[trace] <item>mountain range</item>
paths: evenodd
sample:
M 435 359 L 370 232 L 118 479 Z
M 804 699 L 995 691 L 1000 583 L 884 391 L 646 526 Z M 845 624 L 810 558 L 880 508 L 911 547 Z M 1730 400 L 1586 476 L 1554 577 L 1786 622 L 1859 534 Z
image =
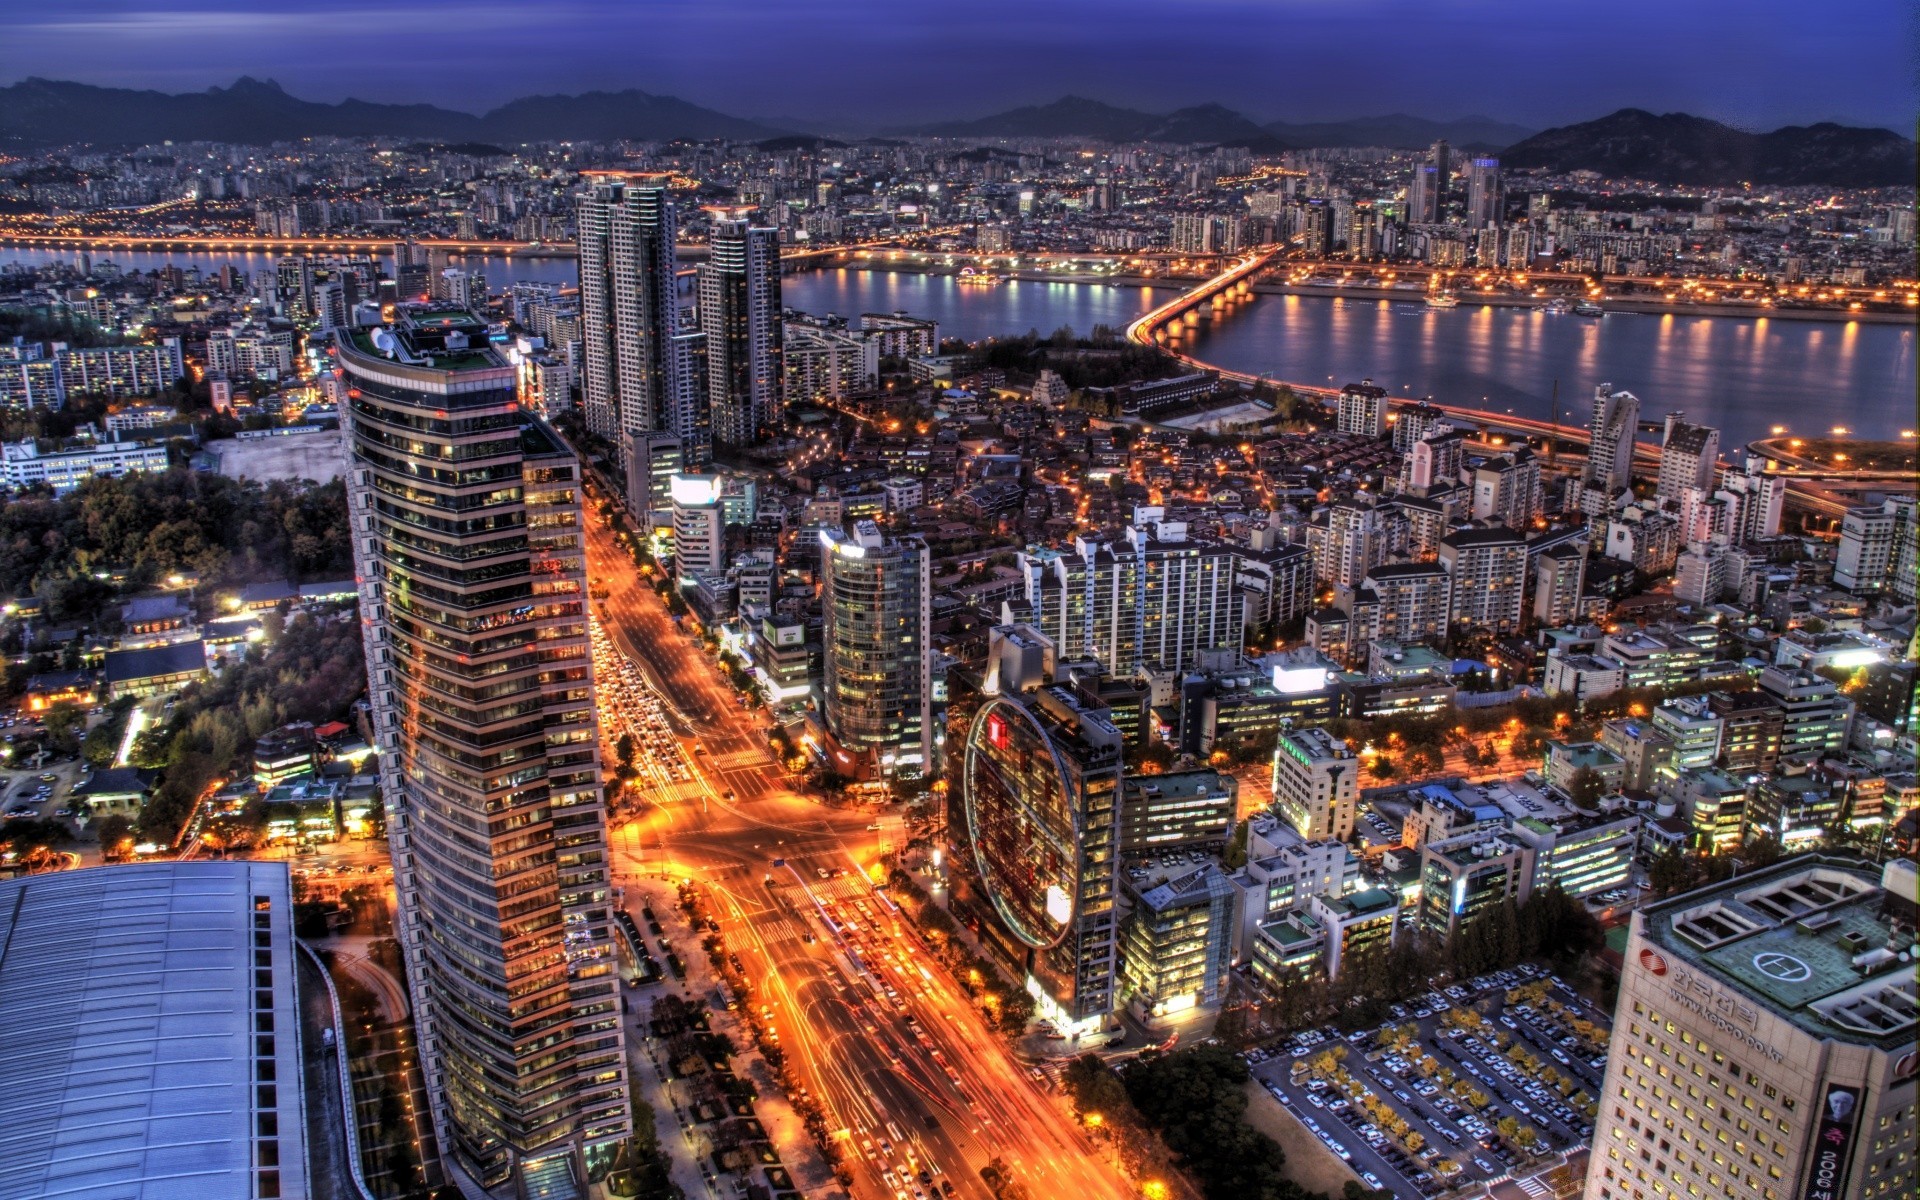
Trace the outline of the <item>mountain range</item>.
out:
M 1443 137 L 1461 149 L 1498 151 L 1505 166 L 1566 171 L 1582 169 L 1676 184 L 1864 187 L 1909 185 L 1914 179 L 1915 142 L 1890 131 L 1826 123 L 1753 134 L 1700 117 L 1625 109 L 1598 120 L 1539 132 L 1477 115 L 1444 122 L 1402 114 L 1321 123 L 1264 122 L 1218 104 L 1201 104 L 1158 115 L 1070 95 L 1048 104 L 1024 106 L 969 120 L 934 123 L 883 131 L 891 135 L 988 139 L 1077 137 L 1111 141 L 1227 145 L 1270 154 L 1289 149 L 1371 146 L 1417 149 Z M 28 147 L 67 144 L 134 145 L 165 141 L 225 141 L 259 144 L 317 136 L 377 136 L 509 146 L 532 141 L 722 139 L 796 145 L 795 135 L 832 135 L 832 124 L 779 118 L 743 118 L 640 90 L 523 97 L 478 115 L 423 104 L 395 105 L 349 99 L 335 104 L 296 99 L 273 81 L 242 77 L 229 87 L 184 94 L 111 88 L 31 77 L 0 89 L 0 146 Z
M 1264 124 L 1217 104 L 1194 106 L 1160 116 L 1071 95 L 1046 105 L 1026 106 L 981 118 L 896 130 L 904 134 L 968 137 L 1086 137 L 1114 141 L 1145 141 L 1203 143 L 1245 147 L 1267 154 L 1297 148 L 1376 146 L 1419 149 L 1442 137 L 1467 149 L 1494 149 L 1530 136 L 1531 129 L 1478 116 L 1445 123 L 1399 114 L 1337 122 L 1295 124 L 1281 121 Z
M 334 105 L 290 97 L 276 82 L 243 77 L 230 87 L 183 95 L 102 87 L 32 77 L 0 90 L 0 144 L 141 144 L 168 140 L 266 143 L 312 136 L 388 136 L 508 144 L 539 140 L 585 140 L 756 139 L 772 137 L 785 131 L 707 109 L 679 99 L 633 90 L 519 98 L 480 116 L 429 105 L 390 105 L 349 99 Z
M 1912 186 L 1916 176 L 1916 142 L 1887 130 L 1826 123 L 1786 127 L 1762 134 L 1749 133 L 1714 121 L 1682 113 L 1656 114 L 1630 107 L 1597 120 L 1544 131 L 1506 148 L 1500 156 L 1504 166 L 1566 172 L 1585 168 L 1612 177 L 1628 177 L 1673 184 L 1735 186 L 1745 183 L 1778 186 L 1826 186 L 1852 188 Z

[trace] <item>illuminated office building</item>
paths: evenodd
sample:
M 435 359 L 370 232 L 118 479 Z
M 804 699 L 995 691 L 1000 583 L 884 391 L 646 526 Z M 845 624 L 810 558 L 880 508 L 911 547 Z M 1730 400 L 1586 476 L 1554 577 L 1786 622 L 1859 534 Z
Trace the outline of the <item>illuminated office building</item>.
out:
M 823 532 L 823 708 L 826 725 L 843 750 L 868 757 L 881 775 L 918 774 L 927 771 L 932 761 L 931 677 L 928 637 L 930 602 L 929 551 L 919 538 L 885 538 L 872 521 L 858 521 L 850 533 Z
M 1915 867 L 1903 859 L 1878 869 L 1851 857 L 1800 856 L 1640 909 L 1632 917 L 1585 1191 L 1586 1200 L 1673 1200 L 1696 1197 L 1751 1197 L 1768 1200 L 1910 1197 L 1915 1191 Z
M 965 826 L 980 891 L 994 919 L 982 938 L 1012 962 L 1038 1003 L 1041 1015 L 1074 1032 L 1094 1029 L 1114 1007 L 1118 953 L 1116 907 L 1123 737 L 1104 709 L 1089 707 L 1065 687 L 1049 686 L 1032 692 L 993 696 L 976 714 L 967 733 L 962 779 Z

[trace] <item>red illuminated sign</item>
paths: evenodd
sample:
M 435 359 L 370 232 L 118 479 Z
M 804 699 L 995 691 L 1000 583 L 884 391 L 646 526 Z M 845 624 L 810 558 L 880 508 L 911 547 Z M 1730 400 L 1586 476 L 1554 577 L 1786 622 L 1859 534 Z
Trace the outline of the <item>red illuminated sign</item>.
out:
M 1663 956 L 1648 948 L 1643 948 L 1639 955 L 1640 964 L 1656 976 L 1665 976 L 1668 971 L 1668 965 Z

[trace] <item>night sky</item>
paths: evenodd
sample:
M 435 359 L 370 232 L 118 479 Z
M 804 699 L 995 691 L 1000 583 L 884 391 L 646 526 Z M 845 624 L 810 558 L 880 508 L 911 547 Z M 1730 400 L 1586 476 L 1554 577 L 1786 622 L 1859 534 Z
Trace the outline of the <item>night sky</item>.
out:
M 250 75 L 273 78 L 302 98 L 426 102 L 478 112 L 521 94 L 635 87 L 744 116 L 888 127 L 921 120 L 975 116 L 1072 92 L 1153 112 L 1215 100 L 1262 120 L 1324 120 L 1401 111 L 1442 119 L 1477 113 L 1536 127 L 1592 118 L 1622 106 L 1687 111 L 1755 129 L 1827 119 L 1913 130 L 1920 21 L 1912 0 L 1112 0 L 524 0 L 347 0 L 322 6 L 279 0 L 0 0 L 0 83 L 30 75 L 184 92 Z

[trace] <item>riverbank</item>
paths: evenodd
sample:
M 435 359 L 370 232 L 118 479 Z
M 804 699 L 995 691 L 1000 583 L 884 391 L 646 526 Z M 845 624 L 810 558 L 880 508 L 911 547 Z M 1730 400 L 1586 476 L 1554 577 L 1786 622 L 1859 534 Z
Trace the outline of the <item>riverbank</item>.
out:
M 1920 314 L 1894 312 L 1850 312 L 1838 309 L 1786 308 L 1736 304 L 1671 303 L 1653 299 L 1613 298 L 1602 303 L 1609 313 L 1686 316 L 1920 326 Z M 1082 284 L 1184 291 L 1203 283 L 1202 277 L 1163 277 L 1017 270 L 995 272 L 1005 281 Z M 1307 296 L 1365 301 L 1385 301 L 1417 307 L 1424 305 L 1426 292 L 1418 288 L 1389 288 L 1267 282 L 1252 285 L 1255 294 Z M 957 278 L 960 268 L 905 261 L 875 261 L 802 267 L 801 271 L 847 270 Z M 1539 297 L 1497 293 L 1458 293 L 1461 308 L 1486 307 L 1521 309 L 1537 309 L 1544 303 Z M 1592 320 L 1571 315 L 1573 320 Z
M 1672 303 L 1657 300 L 1610 297 L 1602 303 L 1608 313 L 1716 317 L 1913 326 L 1920 323 L 1916 314 L 1892 312 L 1848 312 L 1840 309 L 1788 308 L 1733 304 Z M 1424 306 L 1426 292 L 1418 289 L 1373 288 L 1306 284 L 1256 284 L 1253 291 L 1266 294 L 1287 294 L 1368 301 L 1386 301 L 1418 307 Z M 1461 308 L 1486 307 L 1529 309 L 1539 308 L 1544 302 L 1538 297 L 1491 293 L 1487 294 L 1456 293 Z M 1575 320 L 1597 319 L 1564 314 Z

